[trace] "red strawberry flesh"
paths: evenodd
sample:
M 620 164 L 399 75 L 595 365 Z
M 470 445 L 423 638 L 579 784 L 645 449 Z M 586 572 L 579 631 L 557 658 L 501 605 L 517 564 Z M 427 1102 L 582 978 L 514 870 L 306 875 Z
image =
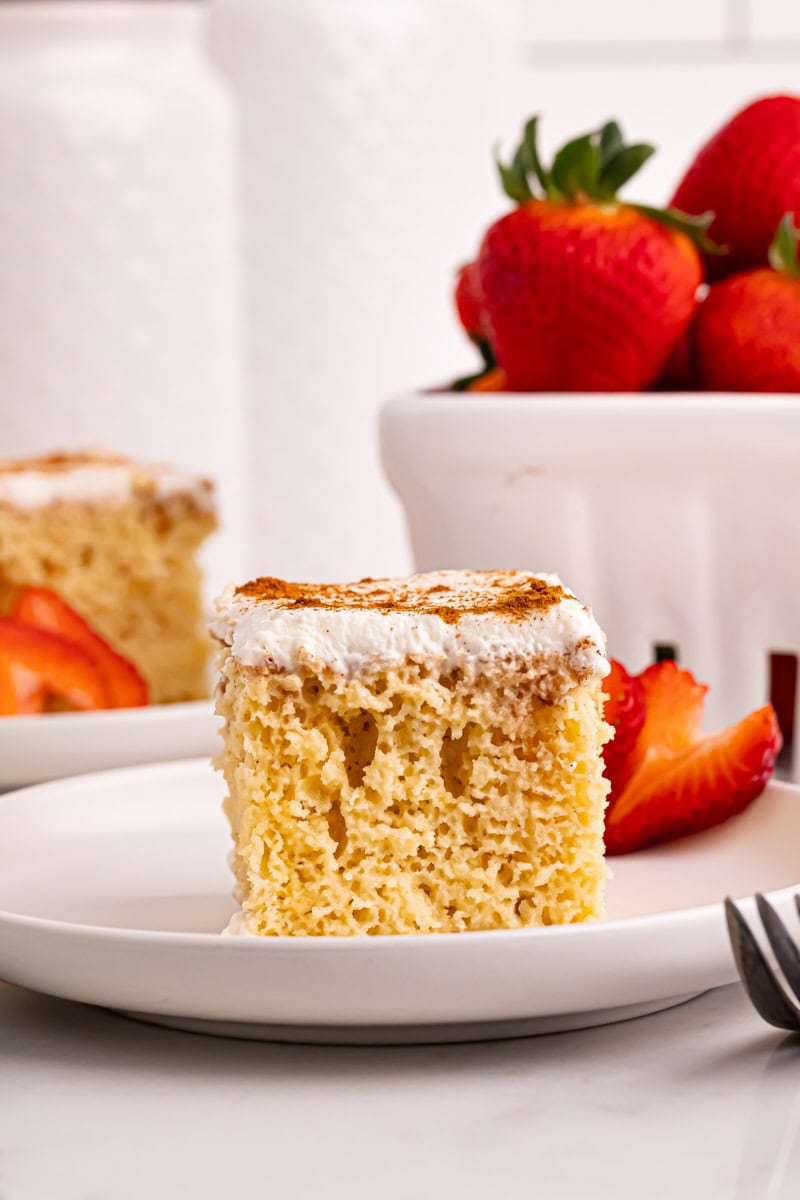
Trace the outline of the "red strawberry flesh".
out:
M 712 212 L 716 215 L 709 229 L 710 238 L 729 249 L 727 254 L 706 256 L 709 278 L 714 279 L 748 268 L 766 264 L 768 249 L 778 222 L 785 212 L 800 213 L 800 98 L 789 95 L 773 95 L 756 100 L 734 116 L 699 151 L 676 190 L 671 203 L 674 208 L 690 214 Z
M 0 617 L 0 663 L 7 672 L 19 668 L 36 676 L 47 693 L 75 709 L 102 709 L 110 706 L 110 697 L 104 682 L 91 659 L 80 647 L 57 634 L 37 628 L 9 617 Z
M 695 294 L 702 279 L 699 256 L 689 239 L 652 221 L 631 208 L 605 208 L 587 205 L 559 205 L 546 201 L 530 201 L 496 222 L 485 235 L 480 257 L 481 284 L 494 348 L 512 391 L 640 391 L 652 385 L 661 374 L 677 341 L 682 337 L 696 308 Z
M 483 304 L 480 283 L 478 264 L 474 262 L 461 267 L 457 275 L 454 299 L 459 320 L 464 330 L 473 338 L 483 338 L 485 331 L 485 321 L 483 313 Z
M 614 737 L 604 748 L 605 774 L 611 784 L 609 803 L 621 790 L 629 774 L 628 763 L 645 721 L 645 704 L 644 689 L 639 678 L 630 674 L 619 661 L 612 659 L 610 663 L 611 670 L 603 683 L 603 690 L 607 698 L 604 707 L 604 719 L 614 728 Z
M 0 659 L 0 715 L 34 715 L 44 711 L 46 692 L 37 674 L 7 660 Z
M 773 706 L 765 706 L 720 733 L 703 736 L 699 729 L 706 688 L 674 663 L 664 662 L 651 666 L 640 676 L 646 704 L 646 717 L 635 746 L 627 761 L 628 779 L 608 811 L 606 823 L 606 849 L 610 855 L 626 853 L 656 843 L 706 830 L 742 811 L 761 794 L 771 774 L 782 740 Z
M 138 670 L 130 660 L 117 653 L 81 616 L 54 591 L 41 587 L 29 587 L 21 590 L 17 597 L 12 614 L 16 619 L 37 628 L 57 634 L 77 645 L 92 662 L 105 683 L 111 707 L 129 707 L 142 706 L 148 704 L 148 686 Z

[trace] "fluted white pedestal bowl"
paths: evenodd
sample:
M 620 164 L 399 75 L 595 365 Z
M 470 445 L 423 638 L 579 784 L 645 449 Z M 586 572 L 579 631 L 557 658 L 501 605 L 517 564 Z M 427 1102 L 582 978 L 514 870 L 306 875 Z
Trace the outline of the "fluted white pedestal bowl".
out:
M 796 655 L 800 649 L 800 396 L 685 394 L 610 395 L 483 395 L 418 393 L 390 401 L 381 413 L 380 438 L 384 467 L 405 508 L 416 568 L 524 568 L 558 573 L 583 601 L 590 603 L 608 635 L 609 652 L 637 670 L 664 652 L 673 654 L 712 687 L 706 704 L 710 727 L 739 718 L 769 697 L 776 655 Z

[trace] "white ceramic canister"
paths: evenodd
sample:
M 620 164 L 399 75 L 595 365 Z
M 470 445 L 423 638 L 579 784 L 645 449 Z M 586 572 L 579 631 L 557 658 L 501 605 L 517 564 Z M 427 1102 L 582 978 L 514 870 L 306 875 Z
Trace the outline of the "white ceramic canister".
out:
M 233 112 L 224 85 L 205 53 L 206 4 L 194 0 L 39 0 L 0 3 L 0 453 L 4 457 L 77 447 L 104 446 L 145 459 L 166 460 L 212 476 L 218 482 L 223 526 L 206 559 L 210 589 L 238 572 L 243 555 L 242 412 Z
M 375 442 L 375 416 L 383 398 L 416 384 L 432 384 L 471 370 L 475 354 L 458 327 L 451 299 L 456 266 L 475 253 L 488 219 L 504 207 L 492 160 L 492 144 L 504 130 L 517 128 L 513 83 L 521 72 L 511 40 L 515 0 L 215 0 L 211 48 L 228 73 L 241 111 L 248 336 L 251 384 L 249 447 L 254 478 L 254 571 L 293 578 L 338 579 L 402 572 L 409 564 L 400 513 L 380 474 Z

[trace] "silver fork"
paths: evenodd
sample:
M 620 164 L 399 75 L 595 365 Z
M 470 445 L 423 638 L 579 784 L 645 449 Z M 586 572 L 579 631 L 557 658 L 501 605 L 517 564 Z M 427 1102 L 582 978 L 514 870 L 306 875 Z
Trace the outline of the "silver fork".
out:
M 790 996 L 766 958 L 741 912 L 730 898 L 725 899 L 725 908 L 729 937 L 741 981 L 755 1009 L 766 1022 L 778 1028 L 800 1033 L 800 1008 Z M 776 911 L 760 893 L 755 896 L 758 912 L 769 943 L 786 981 L 794 996 L 800 1001 L 800 951 Z M 795 904 L 800 914 L 800 896 L 794 896 Z

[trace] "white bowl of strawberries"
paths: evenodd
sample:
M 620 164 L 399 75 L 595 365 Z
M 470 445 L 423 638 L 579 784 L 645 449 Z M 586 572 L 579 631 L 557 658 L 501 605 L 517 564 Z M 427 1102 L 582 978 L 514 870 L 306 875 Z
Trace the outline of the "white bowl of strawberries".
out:
M 520 147 L 500 174 L 515 207 L 487 230 L 476 258 L 458 273 L 455 300 L 461 322 L 484 356 L 483 367 L 452 386 L 395 399 L 381 414 L 381 448 L 387 476 L 403 501 L 417 568 L 524 568 L 555 572 L 592 604 L 608 635 L 610 652 L 638 671 L 658 657 L 677 657 L 712 685 L 707 714 L 710 725 L 729 724 L 779 691 L 785 762 L 792 760 L 800 613 L 800 267 L 794 218 L 800 211 L 800 97 L 774 96 L 749 104 L 698 153 L 665 210 L 622 202 L 616 195 L 653 148 L 625 144 L 615 122 L 568 144 L 545 169 L 536 149 L 536 121 L 528 122 Z M 800 779 L 800 754 L 790 773 Z

